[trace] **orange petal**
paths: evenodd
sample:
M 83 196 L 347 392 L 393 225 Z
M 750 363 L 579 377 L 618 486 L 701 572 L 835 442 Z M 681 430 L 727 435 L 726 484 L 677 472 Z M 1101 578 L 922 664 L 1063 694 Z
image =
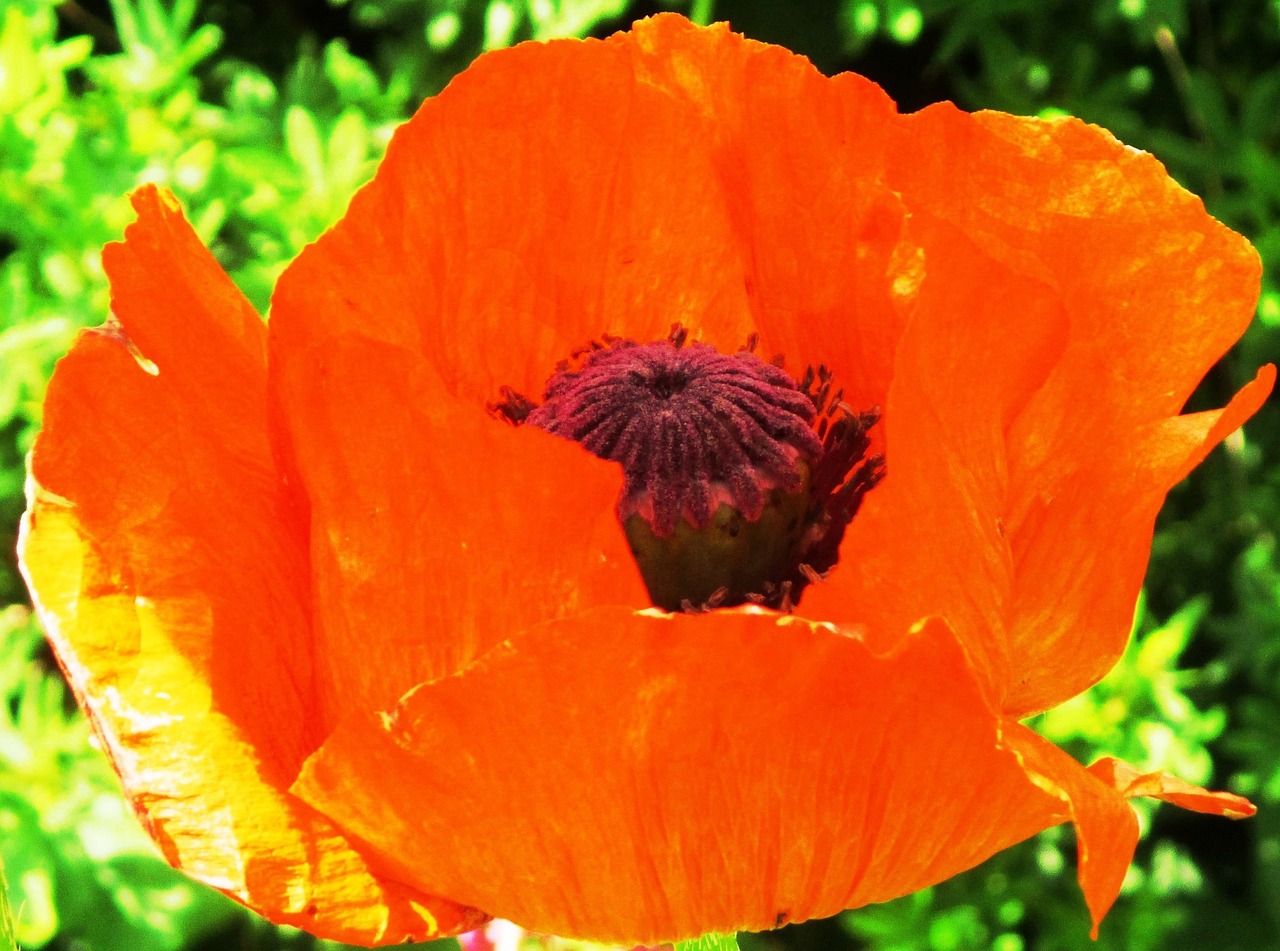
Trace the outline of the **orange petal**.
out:
M 1208 791 L 1161 772 L 1141 773 L 1125 762 L 1107 756 L 1085 769 L 1057 747 L 1024 726 L 1011 722 L 1006 726 L 1005 745 L 1019 755 L 1030 776 L 1038 777 L 1044 789 L 1059 796 L 1067 805 L 1076 828 L 1079 853 L 1079 880 L 1093 919 L 1093 938 L 1097 938 L 1098 926 L 1118 894 L 1138 840 L 1138 821 L 1125 800 L 1142 796 L 1160 799 L 1191 810 L 1236 818 L 1252 816 L 1257 810 L 1248 800 L 1234 794 Z
M 877 86 L 854 75 L 825 79 L 803 57 L 744 39 L 723 26 L 700 30 L 678 15 L 648 19 L 604 42 L 529 44 L 483 56 L 398 131 L 373 182 L 358 194 L 345 218 L 289 267 L 273 301 L 272 333 L 285 349 L 351 330 L 425 355 L 453 394 L 482 405 L 507 384 L 536 399 L 560 358 L 604 332 L 640 340 L 660 339 L 677 319 L 723 349 L 737 349 L 752 331 L 762 331 L 766 351 L 783 351 L 797 370 L 823 361 L 836 370 L 851 402 L 866 408 L 882 402 L 918 259 L 901 241 L 902 204 L 883 184 L 885 126 L 895 114 L 893 104 Z
M 749 609 L 693 617 L 605 608 L 541 626 L 487 654 L 462 674 L 413 689 L 389 714 L 354 714 L 308 762 L 294 790 L 377 851 L 402 880 L 474 905 L 533 930 L 589 939 L 650 944 L 705 932 L 767 928 L 891 898 L 942 880 L 1066 816 L 1061 802 L 1028 779 L 1015 756 L 999 746 L 999 719 L 986 705 L 963 653 L 944 624 L 930 622 L 892 654 L 875 654 L 860 640 L 831 628 Z
M 1088 771 L 1059 748 L 1021 724 L 1008 722 L 1004 737 L 1006 747 L 1018 754 L 1029 775 L 1037 779 L 1045 791 L 1058 797 L 1066 806 L 1076 830 L 1078 854 L 1078 876 L 1093 922 L 1092 937 L 1097 938 L 1099 925 L 1118 895 L 1139 838 L 1138 821 L 1131 808 L 1113 786 Z
M 397 940 L 463 930 L 481 919 L 477 912 L 382 879 L 332 823 L 286 792 L 299 765 L 320 739 L 313 730 L 306 539 L 272 464 L 266 433 L 265 331 L 260 321 L 182 218 L 172 197 L 147 187 L 133 196 L 140 219 L 104 254 L 118 323 L 82 334 L 49 383 L 45 427 L 33 451 L 30 505 L 23 523 L 19 554 L 35 603 L 70 682 L 122 778 L 130 800 L 168 861 L 272 918 L 345 940 Z
M 273 355 L 272 384 L 301 485 L 310 500 L 311 550 L 320 705 L 317 728 L 325 734 L 350 711 L 385 709 L 414 684 L 452 674 L 494 645 L 537 622 L 603 604 L 647 605 L 648 599 L 614 512 L 622 478 L 617 466 L 595 458 L 575 444 L 527 426 L 516 430 L 443 391 L 431 365 L 419 355 L 353 333 L 302 350 L 288 349 Z
M 890 159 L 891 184 L 901 190 L 908 205 L 947 219 L 1015 269 L 1051 282 L 1061 291 L 1071 328 L 1070 346 L 1051 393 L 1064 445 L 1048 447 L 1040 440 L 1021 448 L 1052 467 L 1064 448 L 1079 449 L 1096 422 L 1149 420 L 1176 414 L 1205 373 L 1239 337 L 1253 316 L 1262 271 L 1258 255 L 1246 240 L 1207 215 L 1200 199 L 1181 188 L 1153 156 L 1123 145 L 1106 131 L 1074 119 L 1041 120 L 998 113 L 968 114 L 944 103 L 903 118 Z M 1088 389 L 1093 400 L 1068 401 Z
M 783 353 L 794 373 L 821 362 L 833 369 L 850 405 L 865 410 L 884 403 L 893 366 L 893 354 L 906 317 L 905 302 L 913 292 L 919 264 L 914 246 L 902 241 L 902 201 L 884 185 L 888 128 L 897 119 L 895 105 L 877 85 L 851 72 L 827 79 L 802 56 L 742 38 L 724 24 L 697 30 L 680 16 L 667 15 L 637 22 L 630 33 L 613 36 L 610 43 L 634 46 L 639 81 L 656 85 L 708 117 L 714 142 L 713 163 L 742 254 L 741 277 L 747 287 L 755 327 L 761 332 L 764 351 Z
M 1249 818 L 1256 814 L 1257 809 L 1250 801 L 1236 794 L 1206 790 L 1162 771 L 1142 773 L 1128 763 L 1111 757 L 1104 757 L 1088 767 L 1088 771 L 1126 798 L 1146 797 L 1162 800 L 1191 811 L 1212 814 L 1234 819 Z
M 903 118 L 890 151 L 889 175 L 908 207 L 948 220 L 1008 270 L 1053 287 L 1066 314 L 1067 336 L 1060 360 L 1005 434 L 1007 475 L 1001 519 L 1013 565 L 1012 601 L 1007 605 L 1010 665 L 1018 674 L 1005 706 L 1018 717 L 1072 697 L 1103 675 L 1122 652 L 1148 555 L 1153 519 L 1167 490 L 1209 447 L 1249 416 L 1271 384 L 1262 380 L 1241 394 L 1224 415 L 1178 421 L 1174 416 L 1204 373 L 1241 334 L 1254 313 L 1261 265 L 1249 243 L 1208 216 L 1199 200 L 1180 188 L 1153 157 L 1125 147 L 1105 132 L 1075 120 L 1046 121 L 989 113 L 970 116 L 943 104 Z M 1165 437 L 1185 450 L 1182 459 L 1169 459 Z M 1020 331 L 1022 314 L 1012 313 L 1008 324 Z M 926 268 L 937 250 L 925 247 Z
M 379 174 L 342 223 L 301 256 L 283 277 L 273 307 L 270 350 L 282 454 L 311 499 L 326 674 L 321 678 L 326 712 L 387 706 L 412 684 L 446 675 L 498 641 L 542 619 L 601 603 L 646 605 L 620 534 L 606 524 L 617 489 L 616 474 L 572 449 L 497 427 L 472 410 L 510 383 L 537 397 L 555 361 L 604 329 L 644 338 L 661 336 L 676 317 L 735 349 L 752 329 L 743 286 L 771 342 L 820 358 L 825 343 L 848 353 L 850 399 L 864 405 L 882 401 L 899 320 L 888 290 L 890 259 L 897 260 L 901 209 L 882 185 L 880 153 L 864 148 L 856 174 L 842 143 L 881 140 L 893 106 L 876 86 L 849 76 L 832 84 L 799 57 L 672 16 L 653 19 L 602 44 L 549 44 L 486 56 L 401 130 Z M 510 97 L 533 71 L 555 72 L 564 101 L 510 106 Z M 604 88 L 629 101 L 624 123 L 594 100 Z M 600 588 L 580 569 L 585 563 L 616 577 Z M 490 596 L 517 583 L 526 594 L 516 600 Z M 564 198 L 560 206 L 538 208 L 542 192 Z M 618 151 L 606 161 L 597 150 L 606 139 Z M 806 137 L 819 134 L 830 146 L 816 149 Z M 372 649 L 367 631 L 382 631 Z M 546 181 L 525 180 L 529 168 Z
M 1066 330 L 1061 305 L 1051 287 L 1003 266 L 950 225 L 919 211 L 910 222 L 909 235 L 927 250 L 927 266 L 914 315 L 899 344 L 884 422 L 887 451 L 887 478 L 870 495 L 845 537 L 840 564 L 829 581 L 809 589 L 801 606 L 806 616 L 863 622 L 876 643 L 893 643 L 924 615 L 946 616 L 999 701 L 1011 676 L 1005 617 L 1013 587 L 1013 563 L 1003 523 L 1008 487 L 1006 432 L 1061 355 Z M 1009 315 L 1016 315 L 1017 330 L 1011 333 Z
M 346 216 L 294 262 L 282 277 L 273 300 L 271 331 L 282 349 L 297 349 L 350 331 L 419 354 L 433 366 L 450 392 L 481 406 L 506 385 L 538 399 L 556 364 L 574 348 L 607 333 L 643 340 L 661 339 L 678 320 L 725 348 L 738 348 L 751 330 L 737 245 L 730 230 L 722 187 L 712 170 L 707 120 L 656 87 L 638 80 L 632 43 L 564 41 L 523 45 L 482 56 L 397 131 L 374 180 L 355 197 Z
M 1014 538 L 1015 592 L 1010 629 L 1021 673 L 1005 700 L 1006 711 L 1018 717 L 1054 706 L 1100 679 L 1113 665 L 1127 643 L 1135 601 L 1148 561 L 1155 518 L 1168 490 L 1183 478 L 1211 449 L 1258 411 L 1274 386 L 1275 368 L 1267 365 L 1221 410 L 1169 418 L 1130 429 L 1124 438 L 1100 442 L 1093 459 L 1057 482 L 1055 497 L 1040 497 L 1009 523 L 1019 525 Z

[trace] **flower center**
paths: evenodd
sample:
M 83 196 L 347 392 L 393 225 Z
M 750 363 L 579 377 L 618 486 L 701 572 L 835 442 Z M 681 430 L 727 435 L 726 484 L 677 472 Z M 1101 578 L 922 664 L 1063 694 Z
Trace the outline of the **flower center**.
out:
M 687 331 L 677 324 L 667 339 L 646 344 L 611 337 L 591 343 L 557 366 L 539 406 L 507 388 L 490 410 L 515 424 L 525 423 L 577 442 L 597 456 L 619 463 L 626 479 L 616 510 L 655 606 L 670 610 L 708 608 L 751 601 L 790 610 L 802 588 L 834 565 L 839 542 L 862 497 L 883 475 L 880 457 L 864 458 L 877 412 L 855 414 L 830 395 L 831 375 L 821 368 L 797 382 L 779 365 L 763 361 L 754 354 L 754 338 L 738 353 L 725 354 L 706 344 L 687 341 Z

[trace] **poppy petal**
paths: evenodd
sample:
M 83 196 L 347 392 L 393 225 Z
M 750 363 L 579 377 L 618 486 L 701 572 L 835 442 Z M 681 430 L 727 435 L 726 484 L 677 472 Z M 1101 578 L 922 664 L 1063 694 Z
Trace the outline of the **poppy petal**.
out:
M 1093 922 L 1092 937 L 1097 938 L 1099 924 L 1116 899 L 1139 840 L 1139 828 L 1136 815 L 1116 789 L 1090 772 L 1052 743 L 1020 724 L 1009 722 L 1003 738 L 1007 747 L 1016 752 L 1030 775 L 1038 777 L 1044 790 L 1060 798 L 1067 807 L 1076 831 L 1078 855 L 1078 877 Z
M 44 427 L 32 455 L 31 495 L 19 545 L 22 566 L 50 640 L 144 824 L 170 862 L 274 919 L 352 941 L 395 940 L 463 930 L 483 917 L 473 910 L 380 879 L 366 859 L 328 820 L 286 792 L 298 767 L 320 738 L 310 730 L 311 682 L 305 535 L 298 532 L 291 498 L 276 477 L 266 436 L 265 328 L 164 193 L 146 187 L 133 196 L 139 219 L 104 255 L 117 322 L 83 334 L 59 365 L 49 386 Z
M 540 621 L 603 604 L 647 605 L 647 594 L 614 513 L 622 476 L 617 466 L 596 458 L 574 444 L 531 427 L 510 427 L 445 391 L 432 365 L 416 354 L 354 333 L 328 339 L 307 349 L 283 349 L 271 366 L 272 387 L 301 485 L 309 499 L 320 729 L 326 734 L 350 711 L 386 709 L 411 686 L 456 672 L 489 648 Z
M 884 185 L 888 129 L 897 116 L 895 105 L 877 85 L 851 72 L 827 79 L 807 59 L 779 47 L 754 42 L 730 31 L 726 23 L 699 30 L 677 15 L 662 15 L 635 23 L 630 34 L 617 34 L 609 41 L 637 48 L 637 76 L 686 102 L 711 120 L 714 166 L 742 252 L 741 271 L 764 352 L 784 354 L 794 373 L 823 363 L 833 370 L 849 404 L 860 410 L 884 405 L 895 351 L 919 273 L 918 249 L 903 240 L 903 202 Z
M 696 617 L 604 608 L 541 626 L 494 650 L 458 676 L 418 686 L 389 713 L 354 715 L 305 765 L 294 790 L 377 851 L 402 880 L 428 891 L 445 893 L 534 930 L 604 941 L 654 943 L 704 932 L 768 928 L 894 897 L 943 879 L 1067 816 L 1059 797 L 1043 792 L 999 742 L 1001 720 L 986 704 L 964 653 L 945 625 L 930 621 L 889 654 L 877 654 L 859 639 L 832 628 L 749 608 Z
M 1125 762 L 1111 757 L 1104 757 L 1089 767 L 1089 772 L 1117 790 L 1125 798 L 1153 798 L 1168 802 L 1187 810 L 1238 819 L 1251 817 L 1256 814 L 1256 807 L 1248 800 L 1236 794 L 1206 790 L 1162 771 L 1142 772 Z
M 1128 641 L 1135 601 L 1148 562 L 1155 518 L 1167 492 L 1227 436 L 1258 411 L 1274 387 L 1275 368 L 1267 365 L 1221 410 L 1169 418 L 1131 429 L 1126 440 L 1111 443 L 1090 463 L 1058 482 L 1056 498 L 1039 500 L 1021 516 L 1014 551 L 1017 579 L 1012 628 L 1022 673 L 1004 702 L 1011 716 L 1021 717 L 1052 707 L 1100 679 L 1112 667 Z
M 1070 322 L 1071 340 L 1054 389 L 1041 398 L 1053 397 L 1065 445 L 1023 447 L 1045 461 L 1088 441 L 1095 421 L 1163 418 L 1177 413 L 1203 375 L 1239 337 L 1253 317 L 1262 269 L 1258 255 L 1245 239 L 1206 214 L 1201 200 L 1179 186 L 1153 156 L 1124 145 L 1104 130 L 1074 119 L 1042 120 L 988 112 L 968 115 L 946 102 L 902 118 L 888 162 L 891 181 L 910 205 L 947 219 L 1011 267 L 1052 283 L 1061 292 Z M 1093 399 L 1068 403 L 1057 388 L 1091 392 Z M 1049 405 L 1037 408 L 1048 417 Z
M 632 43 L 560 41 L 525 44 L 483 55 L 398 129 L 372 182 L 357 194 L 344 218 L 286 269 L 273 298 L 271 333 L 285 351 L 351 331 L 419 354 L 434 367 L 449 392 L 481 407 L 506 386 L 538 399 L 556 364 L 574 349 L 606 333 L 643 341 L 661 339 L 680 320 L 722 348 L 737 349 L 751 330 L 739 256 L 707 145 L 714 139 L 706 119 L 656 86 L 639 81 Z
M 1125 799 L 1147 797 L 1160 799 L 1190 810 L 1237 818 L 1252 816 L 1257 810 L 1248 800 L 1234 794 L 1209 791 L 1161 772 L 1141 773 L 1128 764 L 1107 756 L 1086 769 L 1057 747 L 1021 724 L 1009 723 L 1005 735 L 1005 744 L 1019 755 L 1030 774 L 1040 776 L 1045 789 L 1059 795 L 1068 806 L 1077 834 L 1079 857 L 1079 878 L 1093 921 L 1093 938 L 1097 938 L 1098 926 L 1118 894 L 1139 836 L 1137 819 Z
M 917 211 L 907 230 L 928 254 L 917 305 L 898 346 L 884 420 L 888 472 L 882 484 L 869 495 L 842 543 L 840 562 L 829 581 L 807 590 L 801 608 L 807 616 L 863 623 L 876 643 L 889 643 L 905 635 L 921 616 L 945 616 L 973 658 L 998 702 L 1011 676 L 1005 619 L 1014 581 L 1012 558 L 1003 525 L 1007 488 L 1006 431 L 1060 358 L 1066 333 L 1061 304 L 1050 286 L 1006 267 L 947 222 Z M 1010 316 L 1016 315 L 1017 333 L 1010 333 Z
M 1180 188 L 1152 156 L 1127 148 L 1102 130 L 1075 120 L 1046 121 L 989 113 L 970 115 L 941 104 L 902 118 L 890 150 L 889 179 L 909 207 L 948 220 L 1007 269 L 1052 286 L 1066 315 L 1067 337 L 1060 360 L 1006 432 L 1007 488 L 999 506 L 1014 573 L 1007 620 L 1011 668 L 1020 673 L 1006 699 L 1006 709 L 1017 717 L 1050 707 L 1089 687 L 1113 665 L 1127 640 L 1133 604 L 1145 570 L 1155 512 L 1177 476 L 1252 412 L 1271 384 L 1262 379 L 1245 390 L 1222 416 L 1173 421 L 1195 384 L 1241 333 L 1254 313 L 1261 265 L 1249 243 L 1205 214 L 1201 201 Z M 1197 429 L 1184 461 L 1168 461 L 1156 437 L 1185 434 Z M 1007 325 L 1021 329 L 1021 314 L 1013 313 Z M 926 267 L 937 249 L 926 246 Z

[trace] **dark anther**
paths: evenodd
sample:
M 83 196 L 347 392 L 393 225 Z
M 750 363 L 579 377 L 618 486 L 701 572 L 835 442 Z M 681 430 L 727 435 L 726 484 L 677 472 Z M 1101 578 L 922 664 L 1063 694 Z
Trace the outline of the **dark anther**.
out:
M 729 600 L 730 593 L 727 587 L 721 586 L 711 593 L 712 594 L 699 604 L 696 604 L 688 598 L 682 598 L 680 602 L 680 612 L 689 614 L 706 613 L 726 605 Z
M 500 388 L 501 399 L 487 404 L 488 412 L 514 425 L 520 425 L 536 407 L 536 404 L 510 387 L 504 386 Z

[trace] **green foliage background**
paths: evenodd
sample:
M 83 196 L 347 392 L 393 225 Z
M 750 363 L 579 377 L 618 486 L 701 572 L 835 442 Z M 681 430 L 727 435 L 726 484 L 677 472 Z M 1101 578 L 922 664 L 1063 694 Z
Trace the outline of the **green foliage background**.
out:
M 1064 111 L 1095 121 L 1156 156 L 1221 219 L 1252 238 L 1268 265 L 1258 322 L 1193 398 L 1193 408 L 1221 405 L 1280 345 L 1280 0 L 717 0 L 272 0 L 81 0 L 0 0 L 0 538 L 0 711 L 0 847 L 15 921 L 0 913 L 0 948 L 253 949 L 332 946 L 268 924 L 163 866 L 122 801 L 114 776 L 96 751 L 30 616 L 11 552 L 22 501 L 23 457 L 38 427 L 44 381 L 78 328 L 101 322 L 109 308 L 98 250 L 132 218 L 124 195 L 141 181 L 160 181 L 177 192 L 196 228 L 251 299 L 265 311 L 274 278 L 299 248 L 340 215 L 356 186 L 368 178 L 395 125 L 481 51 L 525 39 L 612 32 L 637 17 L 670 7 L 806 53 L 827 73 L 852 68 L 880 81 L 906 110 L 940 99 L 1028 114 Z M 1280 482 L 1280 412 L 1273 403 L 1174 493 L 1162 517 L 1132 646 L 1117 670 L 1093 691 L 1042 717 L 1035 726 L 1086 762 L 1105 752 L 1250 795 L 1261 808 L 1255 820 L 1231 824 L 1138 803 L 1145 835 L 1121 900 L 1104 925 L 1097 949 L 1254 949 L 1280 947 Z M 1070 831 L 1056 828 L 945 884 L 895 902 L 742 940 L 743 948 L 1044 951 L 1090 947 Z

